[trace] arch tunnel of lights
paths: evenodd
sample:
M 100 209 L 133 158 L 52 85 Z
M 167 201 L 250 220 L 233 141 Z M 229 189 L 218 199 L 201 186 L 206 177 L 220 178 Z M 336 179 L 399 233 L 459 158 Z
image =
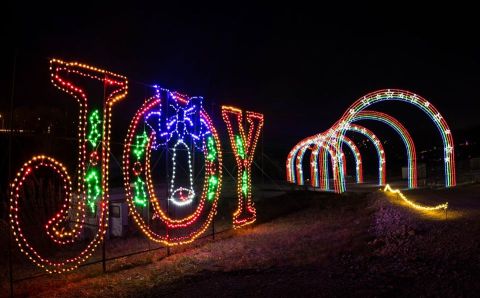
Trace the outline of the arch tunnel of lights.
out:
M 451 131 L 445 119 L 435 107 L 429 101 L 418 95 L 408 91 L 396 89 L 383 89 L 368 94 L 358 99 L 346 110 L 342 116 L 332 127 L 325 131 L 305 138 L 299 142 L 292 148 L 287 157 L 286 164 L 287 181 L 300 185 L 305 185 L 302 163 L 307 152 L 311 151 L 309 164 L 310 170 L 310 185 L 321 190 L 330 190 L 329 166 L 329 160 L 331 164 L 334 191 L 340 193 L 346 191 L 346 159 L 343 149 L 345 144 L 352 152 L 355 160 L 356 183 L 363 183 L 363 174 L 362 157 L 357 145 L 350 139 L 345 136 L 347 131 L 361 134 L 374 144 L 378 159 L 378 185 L 386 185 L 386 156 L 381 140 L 370 130 L 355 123 L 362 120 L 375 121 L 385 124 L 391 128 L 400 136 L 406 150 L 408 175 L 407 173 L 408 188 L 416 188 L 418 184 L 417 179 L 417 155 L 414 142 L 410 134 L 403 124 L 389 114 L 371 110 L 371 106 L 380 102 L 398 101 L 412 105 L 425 113 L 438 129 L 443 145 L 443 162 L 445 182 L 446 187 L 456 186 L 456 180 L 454 150 L 454 144 Z

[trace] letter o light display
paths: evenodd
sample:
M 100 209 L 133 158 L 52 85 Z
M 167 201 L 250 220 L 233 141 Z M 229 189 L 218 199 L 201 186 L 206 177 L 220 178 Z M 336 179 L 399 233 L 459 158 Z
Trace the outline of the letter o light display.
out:
M 163 90 L 154 97 L 150 99 L 141 107 L 132 120 L 125 142 L 124 153 L 124 178 L 126 197 L 129 204 L 130 212 L 136 223 L 142 231 L 150 240 L 168 245 L 177 245 L 191 242 L 206 230 L 215 215 L 221 186 L 222 168 L 222 156 L 219 138 L 210 118 L 201 106 L 201 100 L 189 99 L 179 94 L 167 90 Z M 191 170 L 191 153 L 185 143 L 188 139 L 203 152 L 205 167 L 205 174 L 203 190 L 198 196 L 198 204 L 192 213 L 182 218 L 177 219 L 171 217 L 161 204 L 154 187 L 151 170 L 151 156 L 153 151 L 162 147 L 168 146 L 174 150 L 172 158 L 173 173 L 167 200 L 177 209 L 185 208 L 191 204 L 195 193 L 192 187 L 192 173 L 190 172 L 190 187 L 173 188 L 176 168 L 175 161 L 176 149 L 181 146 L 188 151 L 189 170 Z M 147 205 L 147 200 L 152 204 L 153 214 L 152 219 L 146 219 L 142 212 Z M 175 102 L 175 113 L 169 117 L 165 116 L 166 105 Z M 194 131 L 196 120 L 200 128 Z M 155 229 L 148 223 L 154 221 Z M 195 113 L 200 119 L 194 119 Z

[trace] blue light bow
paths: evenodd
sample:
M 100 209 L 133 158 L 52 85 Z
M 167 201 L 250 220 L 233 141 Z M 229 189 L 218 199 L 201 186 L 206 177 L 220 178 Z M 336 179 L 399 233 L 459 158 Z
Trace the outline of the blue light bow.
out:
M 166 89 L 156 87 L 156 96 L 162 100 L 157 109 L 146 115 L 145 120 L 145 124 L 150 127 L 155 135 L 155 140 L 151 147 L 156 150 L 160 146 L 165 145 L 172 139 L 185 140 L 189 137 L 198 149 L 203 150 L 204 144 L 204 137 L 211 132 L 205 120 L 201 115 L 203 97 L 190 97 L 186 105 L 179 104 L 177 97 L 174 93 Z

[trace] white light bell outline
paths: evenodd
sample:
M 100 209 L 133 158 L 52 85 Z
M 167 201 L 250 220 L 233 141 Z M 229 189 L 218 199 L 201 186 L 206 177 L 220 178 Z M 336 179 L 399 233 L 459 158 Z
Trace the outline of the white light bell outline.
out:
M 145 118 L 145 124 L 152 130 L 155 135 L 154 141 L 151 146 L 155 151 L 161 146 L 168 146 L 168 143 L 176 139 L 177 140 L 173 148 L 172 163 L 172 177 L 170 181 L 168 199 L 172 203 L 177 206 L 184 206 L 192 203 L 195 196 L 195 192 L 193 188 L 193 178 L 192 155 L 191 150 L 185 141 L 186 138 L 193 143 L 192 151 L 196 149 L 204 151 L 205 147 L 205 143 L 204 139 L 211 134 L 210 128 L 205 120 L 201 115 L 203 97 L 190 97 L 187 101 L 177 98 L 176 93 L 159 87 L 155 85 L 156 93 L 158 98 L 164 96 L 166 100 L 167 104 L 163 109 L 160 104 L 158 109 L 147 114 Z M 176 186 L 175 183 L 177 162 L 176 162 L 178 146 L 184 146 L 188 154 L 188 158 L 189 186 Z M 174 113 L 167 113 L 168 110 Z
M 191 203 L 195 197 L 195 192 L 193 188 L 193 173 L 191 155 L 190 149 L 187 145 L 183 140 L 184 139 L 179 139 L 173 148 L 172 163 L 172 177 L 170 182 L 169 201 L 178 206 L 183 206 L 187 205 Z M 188 157 L 189 179 L 189 186 L 187 187 L 179 186 L 181 187 L 175 187 L 176 167 L 176 163 L 177 147 L 181 144 L 187 151 Z

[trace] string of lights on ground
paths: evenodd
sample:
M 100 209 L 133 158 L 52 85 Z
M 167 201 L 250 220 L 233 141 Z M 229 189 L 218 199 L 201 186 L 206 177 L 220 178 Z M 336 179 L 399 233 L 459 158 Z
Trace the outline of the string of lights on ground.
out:
M 427 206 L 416 203 L 410 200 L 398 189 L 392 189 L 390 185 L 388 184 L 384 187 L 383 191 L 387 193 L 396 194 L 398 195 L 398 197 L 408 204 L 411 207 L 415 209 L 425 211 L 444 210 L 448 209 L 448 202 L 434 206 Z

